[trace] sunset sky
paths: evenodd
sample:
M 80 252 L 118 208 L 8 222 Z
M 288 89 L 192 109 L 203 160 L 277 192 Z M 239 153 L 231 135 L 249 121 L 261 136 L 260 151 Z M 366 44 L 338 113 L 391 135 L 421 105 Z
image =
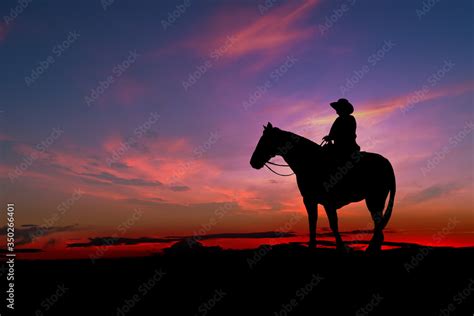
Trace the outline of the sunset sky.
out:
M 2 1 L 0 27 L 1 80 L 0 119 L 2 210 L 7 203 L 15 203 L 18 247 L 41 249 L 35 256 L 53 258 L 89 256 L 95 247 L 66 247 L 73 243 L 86 243 L 92 238 L 115 236 L 123 238 L 185 236 L 196 234 L 245 233 L 276 231 L 286 227 L 306 241 L 307 225 L 305 210 L 293 177 L 281 178 L 265 170 L 253 170 L 248 162 L 262 131 L 262 125 L 269 121 L 279 128 L 289 130 L 318 142 L 327 134 L 336 116 L 329 103 L 345 96 L 355 105 L 358 141 L 363 150 L 380 153 L 392 161 L 397 179 L 397 197 L 386 240 L 438 245 L 474 246 L 473 113 L 474 83 L 472 1 L 440 1 L 429 7 L 422 1 L 207 1 L 105 1 L 30 2 L 23 8 L 15 1 Z M 341 231 L 371 228 L 371 218 L 363 202 L 346 206 L 338 212 Z M 111 246 L 110 253 L 149 253 L 170 244 L 144 243 L 130 246 Z M 249 240 L 214 239 L 214 243 L 229 247 L 243 247 L 253 243 Z M 320 206 L 318 228 L 325 232 L 328 226 L 325 213 Z M 7 219 L 3 211 L 0 223 L 4 226 Z

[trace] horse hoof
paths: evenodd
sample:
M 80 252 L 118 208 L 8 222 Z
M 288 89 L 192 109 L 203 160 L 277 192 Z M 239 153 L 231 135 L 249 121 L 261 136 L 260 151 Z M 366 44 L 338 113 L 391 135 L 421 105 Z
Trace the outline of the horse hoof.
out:
M 340 244 L 336 246 L 336 250 L 339 252 L 344 253 L 349 253 L 353 251 L 353 249 L 347 245 L 345 244 Z
M 381 252 L 381 246 L 369 245 L 366 250 L 366 253 L 371 254 L 376 254 Z

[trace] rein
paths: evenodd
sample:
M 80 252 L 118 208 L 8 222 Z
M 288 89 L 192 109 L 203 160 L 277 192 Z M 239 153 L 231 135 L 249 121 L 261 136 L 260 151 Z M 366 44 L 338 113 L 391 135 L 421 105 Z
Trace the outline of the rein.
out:
M 268 161 L 268 162 L 263 165 L 268 168 L 271 172 L 279 176 L 283 176 L 285 177 L 294 175 L 295 173 L 293 172 L 289 174 L 283 174 L 276 171 L 272 169 L 269 165 L 271 165 L 281 167 L 290 167 L 289 165 L 273 163 L 273 162 Z M 325 140 L 323 140 L 319 146 L 322 147 L 326 144 L 330 144 L 332 142 Z
M 275 171 L 269 166 L 266 164 L 270 164 L 275 166 L 286 167 L 291 167 L 288 165 L 279 164 L 268 161 L 269 162 L 265 163 L 265 168 L 266 166 L 269 170 L 277 175 L 282 176 L 290 176 L 294 175 L 294 172 L 290 174 L 282 174 Z

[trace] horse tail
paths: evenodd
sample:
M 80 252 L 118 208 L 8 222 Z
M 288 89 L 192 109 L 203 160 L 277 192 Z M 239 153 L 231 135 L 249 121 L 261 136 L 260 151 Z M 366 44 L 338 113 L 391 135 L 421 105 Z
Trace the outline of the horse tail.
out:
M 395 195 L 396 191 L 396 183 L 395 176 L 393 168 L 388 160 L 387 159 L 389 169 L 390 185 L 389 189 L 390 193 L 389 200 L 388 204 L 383 216 L 382 220 L 380 224 L 380 230 L 383 230 L 386 226 L 387 225 L 392 213 L 394 202 Z

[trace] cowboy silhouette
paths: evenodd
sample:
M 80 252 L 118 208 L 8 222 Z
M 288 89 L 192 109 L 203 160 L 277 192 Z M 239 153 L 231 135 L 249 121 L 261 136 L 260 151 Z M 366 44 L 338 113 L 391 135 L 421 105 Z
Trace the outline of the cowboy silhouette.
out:
M 332 125 L 329 135 L 322 138 L 326 141 L 333 151 L 340 157 L 349 155 L 357 151 L 360 151 L 360 147 L 356 142 L 356 129 L 357 125 L 354 116 L 350 115 L 354 112 L 354 106 L 346 99 L 342 98 L 337 101 L 330 104 L 336 111 L 339 116 Z

